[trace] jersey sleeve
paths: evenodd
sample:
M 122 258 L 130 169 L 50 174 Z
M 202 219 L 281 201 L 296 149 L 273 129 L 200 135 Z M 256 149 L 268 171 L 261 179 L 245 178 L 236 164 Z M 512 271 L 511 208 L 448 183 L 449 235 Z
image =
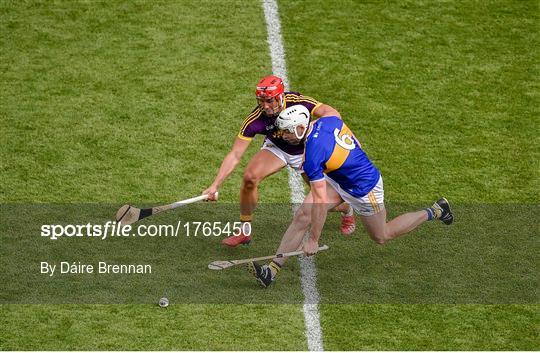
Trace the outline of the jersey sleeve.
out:
M 237 137 L 241 138 L 241 139 L 250 141 L 254 138 L 256 134 L 260 133 L 264 133 L 265 130 L 264 123 L 261 124 L 260 116 L 261 118 L 262 111 L 258 106 L 245 118 L 243 122 Z
M 309 110 L 311 115 L 313 115 L 313 113 L 318 107 L 322 105 L 322 103 L 308 96 L 304 96 L 302 95 L 299 97 L 301 97 L 303 101 L 303 105 Z
M 303 95 L 299 93 L 295 92 L 290 92 L 286 94 L 285 98 L 287 103 L 291 105 L 300 104 L 307 108 L 310 112 L 311 116 L 313 113 L 318 107 L 322 105 L 322 103 L 311 97 Z
M 317 141 L 317 138 L 314 138 L 307 141 L 305 148 L 305 153 L 304 160 L 303 169 L 306 175 L 311 182 L 320 180 L 324 179 L 324 167 L 326 160 L 325 151 L 323 147 L 322 141 Z

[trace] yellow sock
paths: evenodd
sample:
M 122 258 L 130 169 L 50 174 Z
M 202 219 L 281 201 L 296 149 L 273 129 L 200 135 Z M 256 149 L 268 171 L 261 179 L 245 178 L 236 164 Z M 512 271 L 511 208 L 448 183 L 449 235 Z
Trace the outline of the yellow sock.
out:
M 279 272 L 281 268 L 281 266 L 277 263 L 273 261 L 271 263 L 270 261 L 269 267 L 272 273 L 272 278 L 275 278 Z
M 251 222 L 252 220 L 252 215 L 242 215 L 241 213 L 240 217 L 240 221 L 243 222 Z

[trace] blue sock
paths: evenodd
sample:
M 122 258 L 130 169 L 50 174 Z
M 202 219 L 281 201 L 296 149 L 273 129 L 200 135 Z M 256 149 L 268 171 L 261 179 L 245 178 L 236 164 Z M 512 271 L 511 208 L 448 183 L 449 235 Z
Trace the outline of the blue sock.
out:
M 428 217 L 428 221 L 433 220 L 434 218 L 434 211 L 430 208 L 426 208 L 425 210 L 427 213 Z

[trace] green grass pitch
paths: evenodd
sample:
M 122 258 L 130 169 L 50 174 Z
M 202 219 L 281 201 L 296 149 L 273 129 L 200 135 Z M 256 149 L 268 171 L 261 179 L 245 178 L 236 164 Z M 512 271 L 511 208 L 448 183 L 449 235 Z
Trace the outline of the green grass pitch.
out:
M 0 261 L 3 281 L 0 293 L 0 350 L 307 350 L 298 263 L 290 260 L 274 287 L 262 292 L 241 268 L 218 274 L 198 270 L 210 259 L 263 255 L 274 249 L 291 216 L 286 210 L 290 198 L 285 171 L 266 179 L 260 186 L 261 206 L 255 217 L 256 239 L 250 248 L 223 250 L 217 238 L 179 241 L 172 253 L 156 247 L 163 267 L 174 262 L 178 269 L 168 281 L 172 305 L 164 311 L 148 301 L 128 304 L 79 304 L 25 303 L 25 298 L 38 298 L 40 287 L 24 287 L 25 268 L 11 268 L 8 255 L 19 252 L 35 260 L 44 249 L 32 226 L 44 220 L 25 218 L 28 207 L 62 207 L 69 209 L 85 203 L 88 218 L 102 219 L 122 203 L 157 204 L 197 195 L 211 182 L 242 121 L 254 104 L 254 84 L 271 70 L 263 11 L 259 1 L 52 1 L 0 1 L 0 205 Z M 389 214 L 426 206 L 442 194 L 451 201 L 457 214 L 456 224 L 448 228 L 429 223 L 411 235 L 381 247 L 370 241 L 361 228 L 349 239 L 337 233 L 338 217 L 330 215 L 321 242 L 330 245 L 330 250 L 316 258 L 324 349 L 329 350 L 540 350 L 538 210 L 539 198 L 539 9 L 536 1 L 420 1 L 372 2 L 278 1 L 291 87 L 337 108 L 383 174 Z M 262 140 L 256 139 L 236 171 L 222 187 L 218 216 L 224 220 L 238 221 L 237 199 L 243 168 Z M 140 295 L 152 298 L 155 283 L 139 283 Z M 173 212 L 156 220 L 171 220 L 190 211 Z M 191 217 L 209 210 L 193 208 Z M 11 235 L 21 232 L 29 236 L 20 240 Z M 88 252 L 82 247 L 75 252 L 81 257 Z M 14 302 L 14 293 L 24 298 Z

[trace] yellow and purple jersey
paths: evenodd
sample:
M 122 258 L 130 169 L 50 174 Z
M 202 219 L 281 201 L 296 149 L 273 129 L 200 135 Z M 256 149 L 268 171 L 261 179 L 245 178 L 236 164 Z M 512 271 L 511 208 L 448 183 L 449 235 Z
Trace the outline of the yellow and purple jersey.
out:
M 273 143 L 279 148 L 285 152 L 292 155 L 299 155 L 303 153 L 304 149 L 304 144 L 292 145 L 283 140 L 280 132 L 275 125 L 276 116 L 272 117 L 268 116 L 260 107 L 256 107 L 248 116 L 244 121 L 239 132 L 238 137 L 245 140 L 251 140 L 258 134 L 265 135 L 267 139 Z M 285 92 L 285 108 L 300 104 L 306 107 L 310 112 L 312 114 L 314 110 L 322 104 L 313 98 L 303 95 L 297 92 Z
M 324 179 L 325 174 L 341 186 L 341 188 L 351 195 L 358 198 L 367 195 L 379 181 L 380 173 L 364 152 L 355 136 L 342 120 L 334 116 L 321 118 L 314 123 L 305 143 L 305 151 L 303 169 L 310 181 L 316 181 Z

